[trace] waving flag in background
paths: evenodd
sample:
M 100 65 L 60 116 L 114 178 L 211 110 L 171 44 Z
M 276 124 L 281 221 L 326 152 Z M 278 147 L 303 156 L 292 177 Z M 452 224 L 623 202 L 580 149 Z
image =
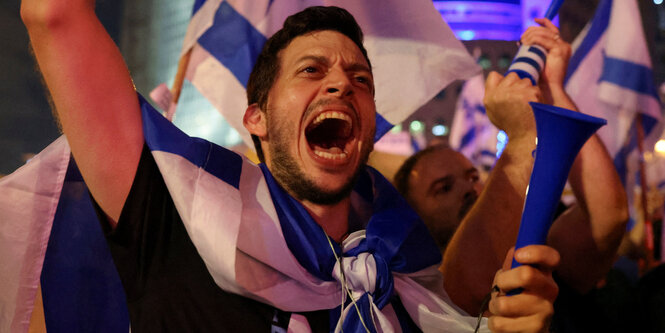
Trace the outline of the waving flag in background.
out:
M 636 175 L 639 156 L 637 149 L 636 116 L 641 115 L 645 138 L 644 147 L 652 147 L 662 132 L 659 123 L 662 117 L 662 112 L 653 78 L 651 62 L 643 31 L 638 6 L 636 0 L 603 0 L 599 4 L 593 19 L 574 41 L 573 46 L 574 52 L 569 64 L 566 82 L 566 90 L 582 112 L 607 119 L 609 124 L 599 130 L 598 134 L 607 147 L 629 196 L 631 198 Z
M 482 74 L 479 74 L 466 81 L 463 86 L 457 102 L 449 140 L 451 147 L 465 155 L 474 165 L 487 167 L 488 170 L 493 166 L 496 159 L 499 130 L 492 124 L 486 114 L 483 101 L 484 93 L 484 78 Z
M 399 123 L 432 98 L 449 83 L 458 79 L 466 79 L 481 70 L 428 0 L 407 1 L 390 1 L 370 0 L 366 1 L 346 0 L 337 1 L 325 0 L 298 1 L 294 0 L 230 1 L 209 0 L 196 2 L 183 47 L 183 55 L 191 51 L 191 56 L 185 77 L 198 89 L 238 132 L 242 134 L 245 142 L 252 146 L 249 136 L 242 124 L 243 113 L 246 108 L 245 88 L 253 65 L 266 39 L 279 29 L 287 16 L 313 5 L 332 5 L 342 7 L 350 11 L 363 29 L 368 55 L 372 62 L 376 85 L 377 123 L 377 140 L 394 125 Z M 169 109 L 169 105 L 161 104 L 162 108 Z
M 267 36 L 281 26 L 285 17 L 309 5 L 332 4 L 345 7 L 352 12 L 365 31 L 367 48 L 374 67 L 378 115 L 377 136 L 408 116 L 453 80 L 468 78 L 479 70 L 476 64 L 443 21 L 430 1 L 292 1 L 283 0 L 263 1 L 211 1 L 196 1 L 183 53 L 192 50 L 187 76 L 242 134 L 247 132 L 240 125 L 246 102 L 244 88 L 254 60 Z M 128 327 L 128 318 L 121 286 L 102 237 L 102 232 L 86 188 L 70 156 L 65 137 L 59 139 L 22 168 L 0 180 L 0 266 L 4 267 L 0 274 L 0 331 L 27 331 L 37 289 L 41 282 L 47 328 L 54 331 L 119 331 Z

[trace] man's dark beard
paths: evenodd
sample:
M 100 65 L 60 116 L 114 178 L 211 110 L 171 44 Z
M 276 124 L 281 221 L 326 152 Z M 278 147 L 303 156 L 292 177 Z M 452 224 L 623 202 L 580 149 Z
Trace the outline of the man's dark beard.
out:
M 330 205 L 338 203 L 345 198 L 349 196 L 355 184 L 361 169 L 366 165 L 373 145 L 374 132 L 366 138 L 361 147 L 366 148 L 361 151 L 360 163 L 354 173 L 340 189 L 336 191 L 326 191 L 317 186 L 312 179 L 308 178 L 292 156 L 288 153 L 288 143 L 283 141 L 284 135 L 288 129 L 282 128 L 283 124 L 272 120 L 271 115 L 275 114 L 276 110 L 269 107 L 267 108 L 272 111 L 266 111 L 268 132 L 274 141 L 269 147 L 272 167 L 270 170 L 273 175 L 279 184 L 298 200 L 306 200 L 316 204 L 325 205 Z M 333 103 L 332 99 L 322 99 L 308 106 L 305 112 L 305 116 L 315 111 L 318 107 Z M 355 111 L 354 106 L 349 102 L 342 102 Z
M 325 205 L 331 205 L 339 202 L 349 196 L 355 184 L 361 169 L 367 162 L 369 154 L 369 148 L 364 152 L 358 167 L 343 187 L 336 191 L 327 191 L 319 187 L 310 179 L 305 174 L 288 152 L 284 144 L 270 145 L 272 160 L 272 166 L 271 171 L 278 183 L 298 200 L 306 200 L 316 204 Z

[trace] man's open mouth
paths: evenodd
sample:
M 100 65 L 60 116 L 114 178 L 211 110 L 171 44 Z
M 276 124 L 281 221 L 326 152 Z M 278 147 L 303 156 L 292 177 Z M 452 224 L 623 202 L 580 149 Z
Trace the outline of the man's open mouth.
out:
M 348 115 L 342 112 L 334 111 L 327 111 L 318 115 L 307 127 L 305 131 L 306 138 L 310 148 L 315 155 L 322 158 L 334 160 L 341 160 L 347 158 L 349 151 L 349 145 L 353 139 L 353 131 L 352 118 Z

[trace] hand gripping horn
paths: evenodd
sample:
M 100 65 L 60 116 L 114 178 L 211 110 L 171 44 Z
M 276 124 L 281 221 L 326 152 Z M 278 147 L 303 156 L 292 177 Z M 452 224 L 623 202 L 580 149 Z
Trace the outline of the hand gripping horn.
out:
M 507 74 L 513 72 L 517 74 L 522 79 L 526 78 L 530 79 L 533 85 L 536 85 L 539 79 L 540 73 L 544 67 L 547 54 L 547 51 L 542 47 L 538 45 L 520 45 L 517 53 L 508 69 Z M 553 0 L 547 10 L 545 16 L 546 19 L 552 20 L 556 16 L 559 9 L 563 3 L 563 0 Z

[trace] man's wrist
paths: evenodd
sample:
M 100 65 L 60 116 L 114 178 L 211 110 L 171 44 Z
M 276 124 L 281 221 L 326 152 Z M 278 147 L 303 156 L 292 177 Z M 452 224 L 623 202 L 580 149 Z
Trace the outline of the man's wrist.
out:
M 556 87 L 552 87 L 550 90 L 553 105 L 559 107 L 570 109 L 576 109 L 574 104 L 562 86 L 558 86 Z

